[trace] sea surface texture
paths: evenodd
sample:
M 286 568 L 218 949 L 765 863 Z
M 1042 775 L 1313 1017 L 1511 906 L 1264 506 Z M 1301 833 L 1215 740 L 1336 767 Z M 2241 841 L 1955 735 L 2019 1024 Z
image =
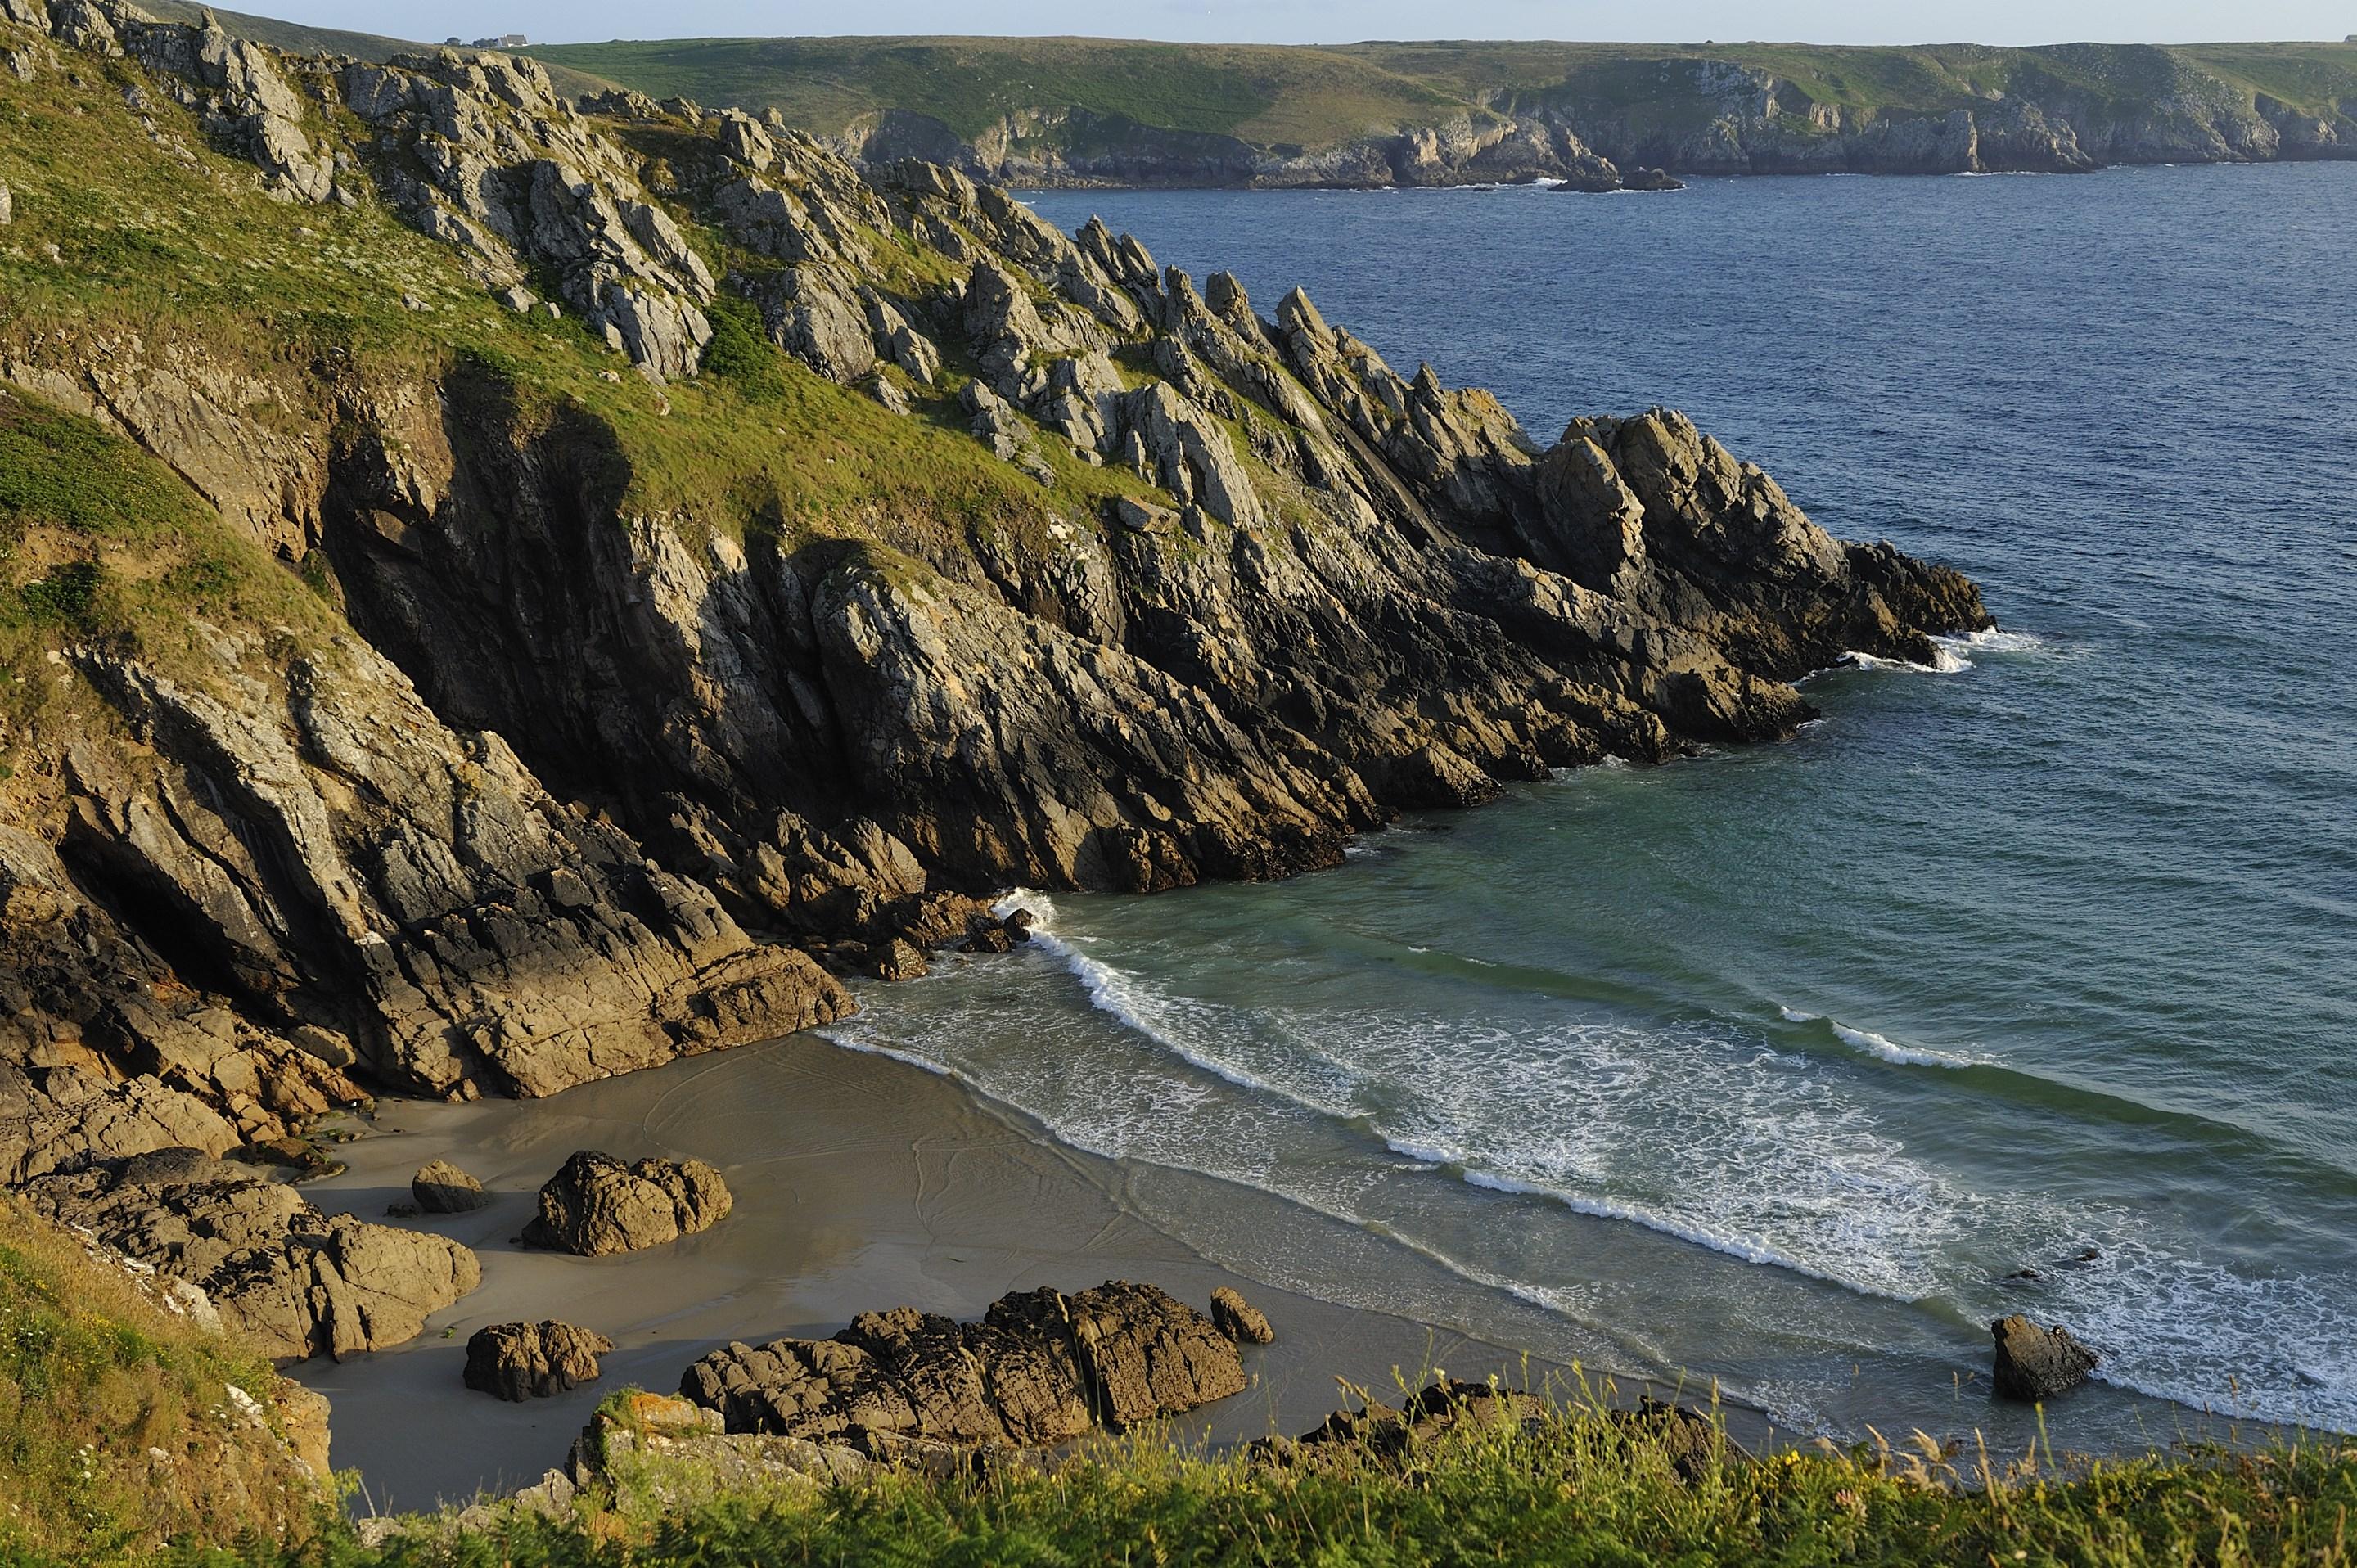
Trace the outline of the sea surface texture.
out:
M 1415 820 L 1363 841 L 1344 868 L 1279 886 L 1209 887 L 1150 899 L 1029 897 L 1045 935 L 1017 956 L 879 991 L 836 1038 L 946 1069 L 1073 1144 L 1125 1160 L 1132 1202 L 1219 1261 L 1295 1287 L 1469 1329 L 1602 1370 L 1719 1385 L 1801 1431 L 2028 1434 L 2031 1418 L 1987 1401 L 1988 1320 L 2017 1310 L 2065 1325 L 2103 1351 L 2102 1382 L 2048 1413 L 2057 1444 L 2136 1446 L 2233 1416 L 2357 1429 L 2357 166 L 2124 170 L 2087 177 L 1710 181 L 1679 195 L 1585 198 L 1544 191 L 1044 194 L 1034 205 L 1067 231 L 1095 212 L 1187 270 L 1233 269 L 1265 315 L 1294 283 L 1401 370 L 1492 388 L 1542 440 L 1574 415 L 1673 404 L 1774 474 L 1823 525 L 1958 565 L 1984 584 L 2003 633 L 1948 645 L 1937 669 L 1846 668 L 1806 684 L 1824 718 L 1789 744 L 1561 776 L 1478 811 Z

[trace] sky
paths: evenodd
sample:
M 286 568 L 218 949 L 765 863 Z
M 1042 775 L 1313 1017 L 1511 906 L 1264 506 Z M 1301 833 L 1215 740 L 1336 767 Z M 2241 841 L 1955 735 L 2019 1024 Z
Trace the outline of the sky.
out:
M 1633 6 L 1622 0 L 864 0 L 856 6 L 803 0 L 673 0 L 654 7 L 641 0 L 230 0 L 230 7 L 317 25 L 430 40 L 517 32 L 544 42 L 711 36 L 842 34 L 1063 34 L 1204 41 L 1299 43 L 1426 38 L 1684 41 L 1768 38 L 1857 44 L 1953 41 L 2029 44 L 2083 40 L 2169 42 L 2266 38 L 2340 38 L 2357 33 L 2357 0 L 1984 0 L 1969 5 L 1871 4 L 1867 0 L 1658 0 Z

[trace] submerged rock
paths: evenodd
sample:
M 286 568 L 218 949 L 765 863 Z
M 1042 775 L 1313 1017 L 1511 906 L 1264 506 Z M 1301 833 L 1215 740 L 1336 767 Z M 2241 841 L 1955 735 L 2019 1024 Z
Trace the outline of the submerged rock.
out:
M 727 1215 L 734 1202 L 719 1172 L 701 1160 L 677 1162 L 651 1158 L 630 1164 L 598 1151 L 576 1152 L 540 1190 L 538 1211 L 522 1234 L 524 1245 L 594 1257 L 657 1246 L 707 1229 Z
M 877 1458 L 903 1457 L 938 1446 L 1034 1448 L 1059 1445 L 1101 1426 L 1116 1429 L 1189 1410 L 1241 1391 L 1247 1383 L 1234 1344 L 1210 1318 L 1149 1285 L 1113 1282 L 1070 1296 L 1050 1289 L 1008 1294 L 991 1306 L 981 1322 L 965 1324 L 908 1308 L 862 1315 L 831 1340 L 777 1339 L 759 1348 L 736 1343 L 692 1365 L 681 1382 L 683 1396 L 720 1413 L 729 1433 L 774 1434 L 847 1445 Z
M 2018 1313 L 1995 1321 L 1991 1326 L 1995 1342 L 1994 1385 L 1998 1396 L 2026 1402 L 2044 1401 L 2065 1393 L 2084 1381 L 2099 1362 L 2099 1356 L 2060 1326 L 2042 1327 Z
M 466 1386 L 513 1402 L 551 1396 L 595 1380 L 600 1376 L 599 1357 L 615 1348 L 607 1337 L 560 1321 L 513 1323 L 490 1326 L 478 1331 L 468 1341 L 463 1380 Z

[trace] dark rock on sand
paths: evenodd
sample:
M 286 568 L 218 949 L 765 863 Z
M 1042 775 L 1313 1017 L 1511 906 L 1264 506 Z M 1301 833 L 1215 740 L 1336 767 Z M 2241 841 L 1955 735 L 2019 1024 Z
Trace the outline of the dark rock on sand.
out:
M 2099 1356 L 2061 1326 L 2040 1327 L 2020 1314 L 1996 1320 L 1991 1326 L 1995 1343 L 1994 1384 L 1998 1396 L 2031 1402 L 2054 1398 L 2080 1385 L 2099 1362 Z
M 874 1458 L 899 1458 L 948 1447 L 1029 1448 L 1064 1444 L 1098 1427 L 1118 1428 L 1186 1411 L 1241 1391 L 1247 1383 L 1233 1343 L 1206 1316 L 1152 1286 L 1113 1282 L 1070 1296 L 1050 1289 L 1008 1294 L 991 1306 L 981 1322 L 965 1324 L 908 1308 L 862 1315 L 831 1340 L 779 1339 L 757 1348 L 736 1343 L 694 1363 L 682 1380 L 683 1396 L 721 1414 L 728 1433 L 779 1435 L 853 1447 Z
M 471 1251 L 445 1238 L 322 1214 L 294 1188 L 188 1148 L 158 1152 L 33 1182 L 25 1192 L 36 1208 L 53 1221 L 84 1228 L 106 1246 L 201 1291 L 224 1323 L 274 1358 L 337 1357 L 394 1346 L 416 1336 L 429 1314 L 454 1302 L 479 1283 L 479 1266 Z
M 1232 1341 L 1265 1346 L 1275 1341 L 1275 1330 L 1265 1314 L 1246 1302 L 1240 1293 L 1231 1287 L 1222 1286 L 1213 1291 L 1211 1300 L 1211 1316 L 1215 1326 Z
M 579 1151 L 540 1189 L 538 1215 L 526 1227 L 522 1239 L 525 1245 L 595 1257 L 657 1246 L 707 1229 L 727 1215 L 734 1202 L 718 1171 L 696 1159 L 677 1162 L 651 1158 L 630 1164 L 598 1151 Z
M 451 1163 L 437 1159 L 422 1167 L 412 1179 L 411 1192 L 418 1211 L 426 1214 L 455 1214 L 473 1211 L 488 1205 L 491 1198 L 477 1178 Z
M 468 1341 L 464 1385 L 511 1402 L 551 1396 L 595 1380 L 601 1375 L 598 1358 L 615 1348 L 607 1337 L 560 1321 L 493 1325 L 478 1331 Z

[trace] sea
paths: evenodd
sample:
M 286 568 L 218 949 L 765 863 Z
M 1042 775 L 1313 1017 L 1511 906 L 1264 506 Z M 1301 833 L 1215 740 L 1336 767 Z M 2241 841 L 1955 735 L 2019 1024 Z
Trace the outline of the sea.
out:
M 1804 683 L 1822 717 L 1786 743 L 1565 773 L 1476 811 L 1410 818 L 1357 842 L 1342 867 L 1277 885 L 1208 886 L 1149 898 L 1026 894 L 1041 934 L 1013 959 L 875 991 L 834 1038 L 950 1073 L 1060 1142 L 1121 1162 L 1135 1207 L 1213 1259 L 1270 1283 L 1447 1326 L 1583 1371 L 1755 1405 L 1792 1433 L 1926 1432 L 2021 1440 L 2037 1418 L 1989 1399 L 1990 1321 L 2016 1311 L 2066 1326 L 2102 1354 L 2096 1383 L 2045 1412 L 2050 1443 L 2116 1450 L 2264 1423 L 2357 1429 L 2357 164 L 2124 169 L 2083 177 L 1705 180 L 1680 193 L 1581 197 L 1540 187 L 1360 192 L 1041 192 L 1026 199 L 1068 231 L 1095 214 L 1196 276 L 1231 270 L 1265 315 L 1294 285 L 1401 371 L 1491 389 L 1542 442 L 1574 416 L 1673 405 L 1770 472 L 1827 529 L 1956 565 L 1983 585 L 2000 631 L 1947 642 L 1931 668 L 1860 663 Z

